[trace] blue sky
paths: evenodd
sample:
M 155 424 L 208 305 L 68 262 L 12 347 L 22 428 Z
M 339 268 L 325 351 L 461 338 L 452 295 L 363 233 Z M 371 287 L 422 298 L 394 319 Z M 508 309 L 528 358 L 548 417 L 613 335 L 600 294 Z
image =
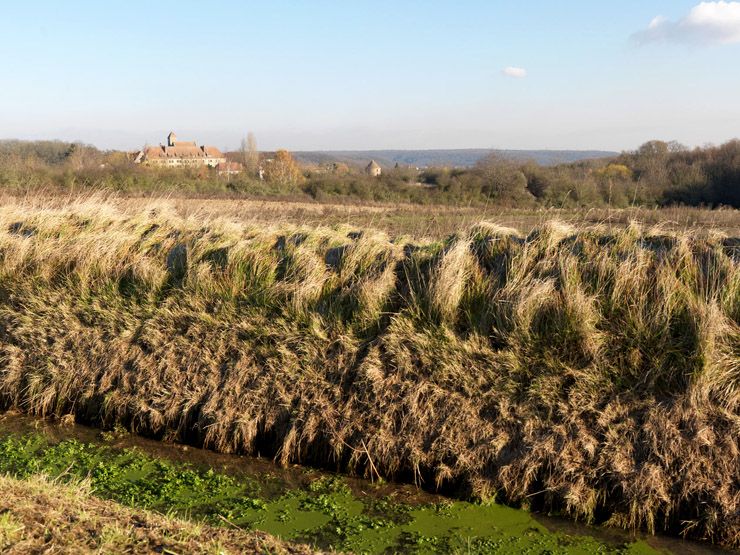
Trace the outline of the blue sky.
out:
M 269 1 L 143 1 L 115 2 L 27 0 L 3 5 L 0 21 L 0 52 L 4 67 L 0 81 L 0 137 L 80 139 L 105 148 L 134 148 L 161 141 L 171 128 L 180 136 L 223 147 L 236 147 L 244 133 L 254 130 L 261 148 L 322 149 L 409 148 L 561 148 L 630 149 L 653 137 L 693 144 L 718 143 L 740 135 L 740 2 L 637 0 L 610 2 L 377 0 Z

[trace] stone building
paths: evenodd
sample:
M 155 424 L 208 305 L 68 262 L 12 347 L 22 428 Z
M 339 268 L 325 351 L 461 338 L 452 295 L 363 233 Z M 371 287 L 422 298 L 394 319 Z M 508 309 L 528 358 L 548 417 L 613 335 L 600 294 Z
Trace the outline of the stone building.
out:
M 219 175 L 223 175 L 227 176 L 236 175 L 240 174 L 243 170 L 243 165 L 240 163 L 232 161 L 227 161 L 218 164 L 217 168 Z
M 220 164 L 226 164 L 226 157 L 220 150 L 212 146 L 198 146 L 195 141 L 178 141 L 175 133 L 171 132 L 167 138 L 167 144 L 154 147 L 146 147 L 136 155 L 134 162 L 146 165 L 164 167 L 194 167 L 203 166 L 216 167 Z
M 382 172 L 382 167 L 373 160 L 371 160 L 365 170 L 368 175 L 375 177 L 379 177 Z

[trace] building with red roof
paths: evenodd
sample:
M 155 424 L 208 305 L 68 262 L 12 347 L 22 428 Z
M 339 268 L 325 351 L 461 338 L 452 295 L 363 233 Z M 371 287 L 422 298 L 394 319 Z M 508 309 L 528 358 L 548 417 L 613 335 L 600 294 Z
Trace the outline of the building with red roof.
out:
M 198 146 L 195 141 L 178 141 L 175 133 L 171 132 L 168 136 L 166 145 L 147 147 L 136 154 L 134 161 L 146 165 L 164 167 L 192 167 L 203 166 L 216 167 L 220 164 L 226 164 L 226 157 L 218 148 L 211 146 Z

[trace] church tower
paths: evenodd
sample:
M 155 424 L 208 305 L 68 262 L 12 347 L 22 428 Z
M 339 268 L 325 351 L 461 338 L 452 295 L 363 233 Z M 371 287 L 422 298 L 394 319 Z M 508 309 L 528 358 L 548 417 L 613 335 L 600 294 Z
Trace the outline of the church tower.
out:
M 167 138 L 167 146 L 171 146 L 169 147 L 175 146 L 176 138 L 176 137 L 175 133 L 171 131 Z

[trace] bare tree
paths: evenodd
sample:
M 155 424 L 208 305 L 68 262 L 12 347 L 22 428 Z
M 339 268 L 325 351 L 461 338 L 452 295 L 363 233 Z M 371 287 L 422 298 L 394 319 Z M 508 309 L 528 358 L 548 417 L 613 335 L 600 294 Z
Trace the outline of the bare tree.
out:
M 259 153 L 257 149 L 257 145 L 256 138 L 253 132 L 250 131 L 245 138 L 242 139 L 240 147 L 240 153 L 241 161 L 244 166 L 246 172 L 250 175 L 256 175 L 259 168 Z
M 494 198 L 508 198 L 512 199 L 519 198 L 527 194 L 527 178 L 517 165 L 496 153 L 492 153 L 477 162 L 475 168 L 476 173 L 483 179 L 484 185 L 484 189 Z

